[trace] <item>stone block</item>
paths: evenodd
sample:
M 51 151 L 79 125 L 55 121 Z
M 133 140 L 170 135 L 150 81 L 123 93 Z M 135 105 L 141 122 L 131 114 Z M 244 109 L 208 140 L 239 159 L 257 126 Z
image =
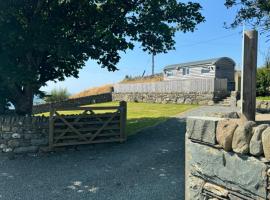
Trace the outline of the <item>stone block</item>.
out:
M 187 135 L 189 139 L 195 140 L 201 142 L 210 144 L 214 145 L 217 144 L 216 139 L 216 129 L 218 121 L 222 120 L 220 119 L 222 118 L 208 117 L 189 117 L 187 120 Z
M 268 187 L 267 180 L 268 178 L 266 173 L 269 166 L 265 163 L 258 159 L 254 157 L 243 155 L 239 155 L 231 152 L 227 152 L 221 149 L 214 148 L 210 146 L 192 142 L 190 140 L 186 140 L 186 177 L 190 178 L 192 176 L 199 178 L 203 180 L 217 185 L 224 188 L 233 194 L 233 193 L 238 193 L 243 196 L 248 197 L 242 199 L 265 199 L 268 193 L 266 188 Z M 189 186 L 192 185 L 196 188 L 192 182 L 194 180 L 186 180 L 186 189 L 192 191 Z M 187 190 L 186 194 L 190 192 Z M 193 200 L 190 198 L 186 200 Z
M 263 131 L 262 136 L 262 142 L 264 154 L 266 159 L 269 160 L 270 160 L 270 127 L 268 128 L 267 129 Z
M 13 133 L 12 136 L 12 138 L 17 139 L 21 138 L 21 135 L 18 133 Z
M 4 149 L 8 147 L 7 146 L 6 144 L 0 144 L 0 149 Z
M 8 140 L 12 138 L 12 133 L 3 133 L 2 136 L 3 139 Z
M 186 181 L 190 182 L 186 185 L 185 198 L 185 200 L 200 200 L 204 199 L 203 194 L 202 196 L 202 191 L 203 185 L 206 183 L 202 179 L 195 177 L 191 175 L 190 174 L 187 178 L 186 176 Z
M 185 101 L 185 99 L 183 98 L 178 98 L 177 101 L 178 104 L 183 104 Z
M 31 141 L 29 140 L 20 140 L 20 147 L 26 147 L 31 146 Z
M 12 152 L 12 148 L 6 147 L 8 148 L 4 148 L 2 151 L 5 153 L 7 153 Z
M 2 131 L 5 132 L 10 132 L 11 130 L 11 126 L 9 125 L 3 125 L 2 127 Z
M 211 183 L 205 183 L 203 187 L 203 190 L 205 190 L 211 193 L 220 197 L 227 198 L 229 194 L 229 191 L 224 188 Z
M 214 104 L 214 101 L 210 100 L 212 101 L 208 101 L 208 105 L 211 106 L 215 105 Z
M 19 147 L 20 146 L 20 142 L 18 140 L 12 139 L 14 140 L 9 140 L 7 144 L 8 144 L 8 146 L 12 148 Z
M 37 146 L 48 145 L 48 139 L 47 138 L 44 138 L 40 139 L 32 139 L 31 142 L 32 145 Z
M 43 138 L 42 134 L 40 133 L 34 133 L 31 135 L 31 139 L 39 139 Z
M 242 154 L 248 154 L 249 152 L 249 146 L 250 142 L 253 132 L 253 127 L 256 126 L 256 123 L 252 121 L 248 121 L 243 124 L 239 125 L 235 131 L 233 137 L 232 147 L 234 152 Z
M 191 98 L 186 98 L 184 104 L 192 104 L 193 102 Z
M 28 140 L 32 139 L 32 134 L 28 133 L 26 133 L 22 136 L 24 136 L 24 139 Z
M 227 151 L 231 151 L 232 149 L 232 144 L 233 136 L 235 131 L 238 126 L 237 120 L 226 119 L 224 120 L 220 120 L 218 123 L 217 127 L 217 131 L 216 135 L 217 141 L 222 147 L 223 149 Z
M 19 147 L 14 149 L 14 153 L 18 154 L 29 153 L 34 153 L 38 151 L 38 147 L 36 146 L 30 146 L 26 147 Z
M 261 156 L 263 153 L 262 136 L 263 131 L 270 126 L 267 124 L 263 124 L 261 125 L 260 125 L 254 129 L 254 133 L 251 139 L 250 144 L 250 154 L 254 155 L 255 156 Z

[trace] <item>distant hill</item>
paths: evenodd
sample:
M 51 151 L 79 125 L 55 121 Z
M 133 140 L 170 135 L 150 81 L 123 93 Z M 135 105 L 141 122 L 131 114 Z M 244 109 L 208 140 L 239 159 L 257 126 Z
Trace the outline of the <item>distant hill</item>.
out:
M 113 92 L 113 86 L 112 84 L 108 84 L 106 85 L 102 85 L 104 86 L 90 88 L 78 93 L 73 95 L 68 98 L 70 99 L 76 99 L 78 98 L 101 94 Z M 120 82 L 119 83 L 119 84 L 138 83 L 143 83 L 156 82 L 163 81 L 163 74 L 161 73 L 162 74 L 157 74 L 153 76 L 137 77 L 132 77 L 128 76 L 123 80 Z
M 100 94 L 109 93 L 113 91 L 113 85 L 109 84 L 108 85 L 104 85 L 99 87 L 90 88 L 79 93 L 73 95 L 69 97 L 69 99 L 73 99 L 89 96 L 96 95 Z
M 124 80 L 120 82 L 121 84 L 134 83 L 142 83 L 157 82 L 162 81 L 164 80 L 163 75 L 161 72 L 160 74 L 156 74 L 152 76 L 148 76 L 142 77 L 141 76 L 135 77 L 131 77 L 127 76 Z

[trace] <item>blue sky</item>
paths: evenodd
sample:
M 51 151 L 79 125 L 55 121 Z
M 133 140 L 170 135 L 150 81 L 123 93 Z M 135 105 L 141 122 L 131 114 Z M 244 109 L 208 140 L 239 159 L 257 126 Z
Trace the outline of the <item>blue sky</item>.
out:
M 206 18 L 206 22 L 199 25 L 194 33 L 177 33 L 175 38 L 176 44 L 176 50 L 163 54 L 157 55 L 155 60 L 156 66 L 156 72 L 161 72 L 163 67 L 170 64 L 174 64 L 178 63 L 225 56 L 231 57 L 237 64 L 238 68 L 241 68 L 242 42 L 242 27 L 235 29 L 224 29 L 224 22 L 232 22 L 236 12 L 236 9 L 227 10 L 224 5 L 224 0 L 197 0 L 203 7 L 202 13 Z M 133 51 L 129 51 L 125 54 L 121 54 L 122 58 L 118 65 L 119 71 L 113 72 L 109 72 L 105 69 L 103 69 L 94 61 L 88 61 L 84 69 L 80 71 L 79 79 L 69 78 L 62 82 L 53 83 L 49 82 L 47 86 L 42 89 L 48 92 L 54 88 L 63 87 L 67 88 L 69 92 L 73 94 L 89 88 L 110 83 L 116 83 L 121 80 L 127 75 L 137 76 L 142 75 L 143 71 L 146 70 L 146 74 L 151 74 L 151 56 L 141 50 L 139 43 Z M 264 61 L 264 56 L 269 45 L 266 41 L 265 36 L 259 35 L 258 67 L 262 65 Z

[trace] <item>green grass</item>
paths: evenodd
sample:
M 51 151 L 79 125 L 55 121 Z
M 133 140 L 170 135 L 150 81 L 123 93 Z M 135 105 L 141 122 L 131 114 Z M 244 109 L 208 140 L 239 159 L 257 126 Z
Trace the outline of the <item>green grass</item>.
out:
M 176 115 L 186 111 L 190 109 L 198 107 L 198 105 L 193 105 L 171 104 L 164 104 L 144 103 L 128 103 L 127 108 L 127 134 L 130 135 L 134 134 L 143 128 L 153 126 L 170 118 Z M 91 106 L 117 106 L 120 104 L 117 102 L 111 102 L 107 103 L 104 103 L 92 105 L 88 105 Z M 64 111 L 60 113 L 62 114 L 68 115 L 73 114 L 77 114 L 82 113 L 79 111 Z M 43 114 L 44 115 L 48 116 L 48 112 Z
M 263 100 L 270 101 L 270 96 L 267 96 L 263 97 L 257 97 L 257 100 Z
M 127 110 L 128 110 L 127 115 L 127 135 L 131 135 L 142 129 L 146 127 L 149 127 L 155 125 L 168 119 L 169 118 L 181 113 L 193 108 L 197 107 L 197 105 L 189 105 L 169 104 L 165 104 L 143 103 L 128 103 Z M 109 106 L 114 105 L 118 105 L 118 103 L 116 102 L 110 102 L 112 103 L 107 103 L 97 104 L 95 105 Z

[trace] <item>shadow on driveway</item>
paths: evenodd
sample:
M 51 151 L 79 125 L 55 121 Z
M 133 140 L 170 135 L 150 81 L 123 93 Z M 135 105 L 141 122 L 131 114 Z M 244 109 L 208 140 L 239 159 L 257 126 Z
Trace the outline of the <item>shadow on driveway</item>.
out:
M 148 200 L 180 200 L 184 199 L 184 146 L 185 124 L 184 119 L 173 118 L 154 127 L 145 129 L 136 135 L 129 137 L 127 142 L 122 144 L 118 143 L 86 146 L 82 146 L 77 148 L 66 151 L 41 155 L 21 156 L 13 160 L 9 160 L 6 158 L 0 158 L 0 199 L 9 200 L 74 200 Z

